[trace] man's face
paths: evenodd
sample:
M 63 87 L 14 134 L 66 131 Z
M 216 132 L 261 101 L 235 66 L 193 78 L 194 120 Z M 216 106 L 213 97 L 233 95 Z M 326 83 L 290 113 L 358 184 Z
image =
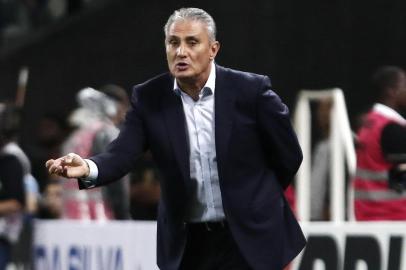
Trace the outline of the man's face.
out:
M 180 20 L 173 23 L 168 30 L 167 36 L 165 41 L 168 66 L 171 73 L 179 82 L 190 83 L 205 83 L 210 73 L 210 65 L 219 50 L 219 43 L 216 41 L 211 41 L 205 24 L 201 22 L 192 20 Z

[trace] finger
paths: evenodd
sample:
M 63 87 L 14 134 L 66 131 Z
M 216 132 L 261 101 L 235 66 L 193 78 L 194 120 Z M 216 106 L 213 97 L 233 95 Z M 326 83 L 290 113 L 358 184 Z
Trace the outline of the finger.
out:
M 63 157 L 62 162 L 64 164 L 70 164 L 72 162 L 73 158 L 71 153 Z
M 56 170 L 56 166 L 54 164 L 52 165 L 48 168 L 48 172 L 51 174 L 54 174 Z
M 60 165 L 58 165 L 54 163 L 52 166 L 51 164 L 51 166 L 48 171 L 49 171 L 50 174 L 59 174 L 63 171 L 63 167 Z
M 59 159 L 51 159 L 46 162 L 46 165 L 48 168 L 52 166 L 52 165 L 57 166 L 63 165 L 62 164 L 62 158 L 57 158 Z
M 55 159 L 57 160 L 51 159 L 47 161 L 46 164 L 47 169 L 50 171 L 51 169 L 52 168 L 56 166 L 59 166 L 60 164 L 60 159 Z
M 59 174 L 63 173 L 64 169 L 64 167 L 62 166 L 57 166 L 56 171 L 57 174 Z
M 79 161 L 79 156 L 73 153 L 70 153 L 64 157 L 63 160 L 63 164 L 69 164 L 78 163 Z
M 45 165 L 48 170 L 52 164 L 53 164 L 55 160 L 53 159 L 49 159 L 51 160 L 46 161 Z

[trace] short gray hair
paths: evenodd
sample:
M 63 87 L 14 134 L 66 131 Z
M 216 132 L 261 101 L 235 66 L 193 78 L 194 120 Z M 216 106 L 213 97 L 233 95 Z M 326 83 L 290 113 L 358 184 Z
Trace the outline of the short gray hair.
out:
M 165 36 L 167 36 L 169 31 L 170 26 L 175 22 L 181 20 L 193 20 L 201 22 L 205 24 L 206 25 L 210 40 L 215 42 L 216 38 L 216 25 L 212 17 L 205 11 L 201 9 L 197 8 L 180 8 L 182 9 L 175 10 L 171 16 L 169 17 L 167 22 L 164 27 Z

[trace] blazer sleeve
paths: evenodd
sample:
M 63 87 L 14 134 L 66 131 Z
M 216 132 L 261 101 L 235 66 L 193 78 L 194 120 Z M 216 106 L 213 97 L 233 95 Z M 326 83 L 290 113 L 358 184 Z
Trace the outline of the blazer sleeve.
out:
M 140 97 L 141 87 L 134 87 L 134 88 L 131 100 L 131 107 L 126 116 L 126 118 L 122 128 L 117 138 L 108 145 L 106 151 L 98 155 L 89 158 L 96 163 L 98 170 L 98 177 L 96 180 L 96 186 L 100 186 L 119 179 L 129 172 L 134 166 L 137 159 L 139 159 L 147 147 L 147 143 L 142 113 L 142 107 Z
M 292 181 L 303 159 L 302 152 L 295 133 L 291 124 L 290 119 L 289 110 L 276 93 L 271 90 L 271 84 L 270 80 L 267 76 L 263 76 L 257 102 L 257 114 L 260 131 L 269 164 L 271 168 L 275 173 L 283 188 L 286 188 Z

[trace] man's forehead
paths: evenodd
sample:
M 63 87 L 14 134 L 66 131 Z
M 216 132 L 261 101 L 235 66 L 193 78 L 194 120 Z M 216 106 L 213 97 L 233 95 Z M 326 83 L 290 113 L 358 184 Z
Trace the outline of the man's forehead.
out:
M 168 36 L 176 36 L 180 34 L 184 35 L 186 34 L 189 36 L 198 35 L 205 32 L 207 33 L 207 28 L 205 24 L 203 22 L 195 20 L 183 19 L 182 20 L 178 20 L 172 23 L 170 27 L 169 26 Z

